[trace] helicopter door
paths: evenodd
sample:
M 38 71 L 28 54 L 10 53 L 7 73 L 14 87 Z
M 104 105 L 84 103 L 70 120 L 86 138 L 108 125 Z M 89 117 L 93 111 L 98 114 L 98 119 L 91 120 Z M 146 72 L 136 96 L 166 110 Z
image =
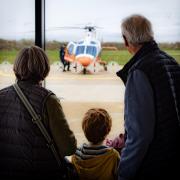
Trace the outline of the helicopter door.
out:
M 71 56 L 73 54 L 74 46 L 73 44 L 70 44 L 68 48 L 68 52 Z
M 67 61 L 73 62 L 75 59 L 74 53 L 76 48 L 76 44 L 72 42 L 70 42 L 67 47 L 66 50 L 64 59 Z

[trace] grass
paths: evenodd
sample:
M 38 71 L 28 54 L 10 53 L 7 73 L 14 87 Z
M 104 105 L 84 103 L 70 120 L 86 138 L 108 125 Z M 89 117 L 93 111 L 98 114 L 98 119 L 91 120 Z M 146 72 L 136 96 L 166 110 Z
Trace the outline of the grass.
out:
M 112 51 L 105 50 L 101 52 L 101 59 L 107 62 L 114 61 L 121 65 L 124 65 L 131 57 L 131 55 L 126 51 L 128 50 Z M 4 62 L 2 61 L 7 61 L 13 64 L 13 63 L 18 52 L 19 51 L 13 50 L 9 51 L 5 50 L 1 50 L 3 51 L 0 51 L 0 63 Z M 55 61 L 59 61 L 59 52 L 55 50 L 46 50 L 47 54 L 52 64 Z M 166 52 L 175 58 L 178 62 L 180 65 L 180 50 L 165 50 Z
M 107 51 L 102 51 L 101 55 L 101 59 L 104 61 L 108 62 L 110 61 L 114 61 L 121 65 L 127 64 L 125 63 L 132 57 L 130 53 L 127 52 L 127 50 L 113 51 L 109 51 L 105 50 Z
M 180 65 L 180 50 L 164 50 L 165 52 L 169 54 L 176 59 L 176 60 Z
M 18 52 L 17 50 L 13 50 L 9 51 L 8 50 L 4 50 L 2 51 L 1 49 L 0 54 L 0 63 L 4 62 L 2 61 L 7 61 L 12 64 L 13 64 L 15 59 Z

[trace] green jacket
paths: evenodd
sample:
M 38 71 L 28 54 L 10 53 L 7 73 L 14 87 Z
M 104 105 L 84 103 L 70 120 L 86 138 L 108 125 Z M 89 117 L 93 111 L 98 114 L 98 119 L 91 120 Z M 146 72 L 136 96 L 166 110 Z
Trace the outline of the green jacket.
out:
M 62 108 L 60 101 L 56 96 L 57 95 L 50 95 L 47 99 L 45 104 L 44 113 L 45 111 L 43 120 L 45 125 L 49 130 L 55 142 L 59 152 L 61 155 L 62 156 L 68 156 L 74 154 L 76 150 L 77 144 L 77 142 L 73 132 L 70 129 L 67 121 Z

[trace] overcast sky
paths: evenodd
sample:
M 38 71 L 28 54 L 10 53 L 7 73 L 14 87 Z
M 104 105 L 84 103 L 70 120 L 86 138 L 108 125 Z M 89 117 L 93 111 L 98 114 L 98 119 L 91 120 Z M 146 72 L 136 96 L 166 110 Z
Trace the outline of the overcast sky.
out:
M 84 34 L 83 30 L 51 30 L 56 27 L 73 26 L 78 26 L 82 27 L 90 23 L 103 28 L 97 30 L 98 39 L 105 41 L 115 41 L 120 42 L 121 40 L 120 24 L 123 18 L 132 14 L 141 14 L 149 18 L 153 25 L 155 39 L 159 42 L 180 42 L 180 15 L 179 11 L 180 7 L 180 1 L 178 0 L 104 0 L 46 0 L 46 39 L 51 40 L 64 41 L 77 40 L 83 36 Z M 0 32 L 0 38 L 11 39 L 34 38 L 34 0 L 0 0 L 0 21 L 1 25 Z

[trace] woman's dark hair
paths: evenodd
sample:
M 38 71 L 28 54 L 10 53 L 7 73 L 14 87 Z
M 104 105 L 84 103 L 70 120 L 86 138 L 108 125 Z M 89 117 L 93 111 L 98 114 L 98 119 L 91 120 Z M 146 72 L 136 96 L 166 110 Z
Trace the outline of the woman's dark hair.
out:
M 30 46 L 32 47 L 24 48 L 19 52 L 19 53 L 14 63 L 14 65 L 13 69 L 16 76 L 18 80 L 30 80 L 36 82 L 43 81 L 48 74 L 50 69 L 49 61 L 48 58 L 43 49 L 40 48 L 36 46 Z
M 110 131 L 111 129 L 112 124 L 112 120 L 110 116 L 106 110 L 105 109 L 97 108 L 94 108 L 90 109 L 86 112 L 82 122 L 82 128 L 86 137 L 90 143 L 97 144 L 103 141 Z

